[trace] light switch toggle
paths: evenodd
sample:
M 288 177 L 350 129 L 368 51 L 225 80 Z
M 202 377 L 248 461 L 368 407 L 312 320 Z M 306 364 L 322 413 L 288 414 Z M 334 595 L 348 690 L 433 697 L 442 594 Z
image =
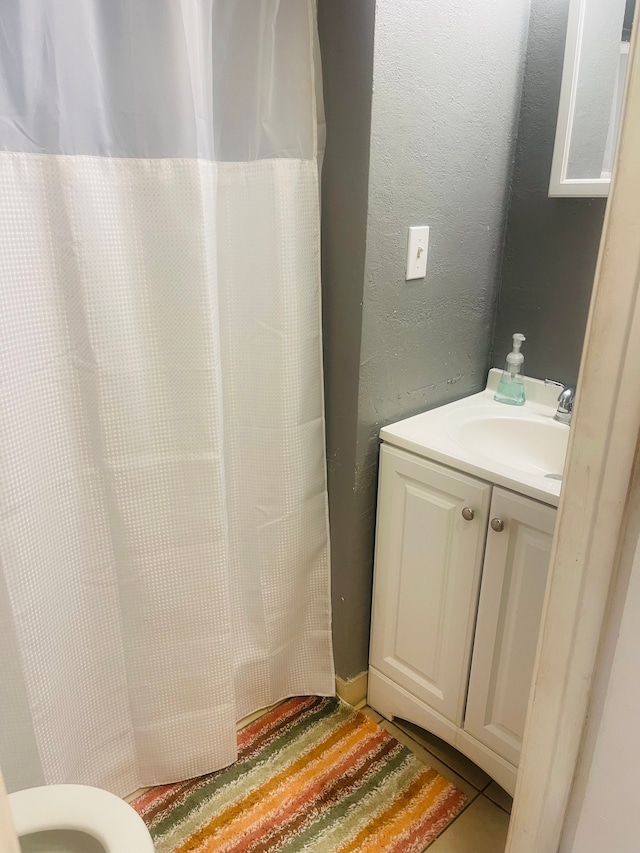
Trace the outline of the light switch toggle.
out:
M 407 249 L 406 274 L 406 280 L 420 279 L 425 277 L 427 268 L 429 235 L 429 226 L 409 227 Z

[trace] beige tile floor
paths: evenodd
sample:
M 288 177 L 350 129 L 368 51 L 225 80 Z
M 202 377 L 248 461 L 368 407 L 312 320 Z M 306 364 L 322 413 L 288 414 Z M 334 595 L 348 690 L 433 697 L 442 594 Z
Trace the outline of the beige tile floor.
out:
M 397 721 L 393 724 L 385 720 L 373 709 L 365 707 L 363 711 L 406 746 L 421 760 L 452 782 L 468 796 L 465 808 L 440 836 L 429 845 L 428 853 L 501 853 L 505 849 L 512 800 L 510 796 L 476 765 L 448 744 L 409 722 Z

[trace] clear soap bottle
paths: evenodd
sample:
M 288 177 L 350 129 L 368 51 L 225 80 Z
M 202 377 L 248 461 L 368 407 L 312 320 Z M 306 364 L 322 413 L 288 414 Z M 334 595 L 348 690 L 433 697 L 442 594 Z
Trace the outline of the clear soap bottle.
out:
M 513 336 L 513 350 L 507 355 L 505 367 L 494 398 L 497 402 L 520 406 L 525 404 L 525 392 L 523 378 L 523 371 L 524 357 L 520 350 L 522 344 L 526 339 L 524 335 L 516 332 Z

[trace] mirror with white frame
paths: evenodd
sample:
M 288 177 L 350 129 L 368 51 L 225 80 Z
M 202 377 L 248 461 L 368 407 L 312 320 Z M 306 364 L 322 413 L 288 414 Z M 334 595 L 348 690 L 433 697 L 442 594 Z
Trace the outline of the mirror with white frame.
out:
M 630 35 L 636 0 L 571 0 L 569 13 L 562 83 L 549 192 L 549 196 L 604 196 L 608 194 L 618 133 L 629 53 Z

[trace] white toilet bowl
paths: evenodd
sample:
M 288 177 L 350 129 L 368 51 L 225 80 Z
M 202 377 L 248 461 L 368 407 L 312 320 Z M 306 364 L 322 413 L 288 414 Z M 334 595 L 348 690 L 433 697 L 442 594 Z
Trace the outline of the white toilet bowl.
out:
M 99 842 L 107 853 L 154 853 L 154 846 L 144 822 L 131 806 L 113 794 L 98 788 L 80 785 L 51 785 L 14 792 L 8 796 L 18 837 L 49 831 L 68 830 L 88 836 L 88 849 L 95 850 L 95 841 Z

